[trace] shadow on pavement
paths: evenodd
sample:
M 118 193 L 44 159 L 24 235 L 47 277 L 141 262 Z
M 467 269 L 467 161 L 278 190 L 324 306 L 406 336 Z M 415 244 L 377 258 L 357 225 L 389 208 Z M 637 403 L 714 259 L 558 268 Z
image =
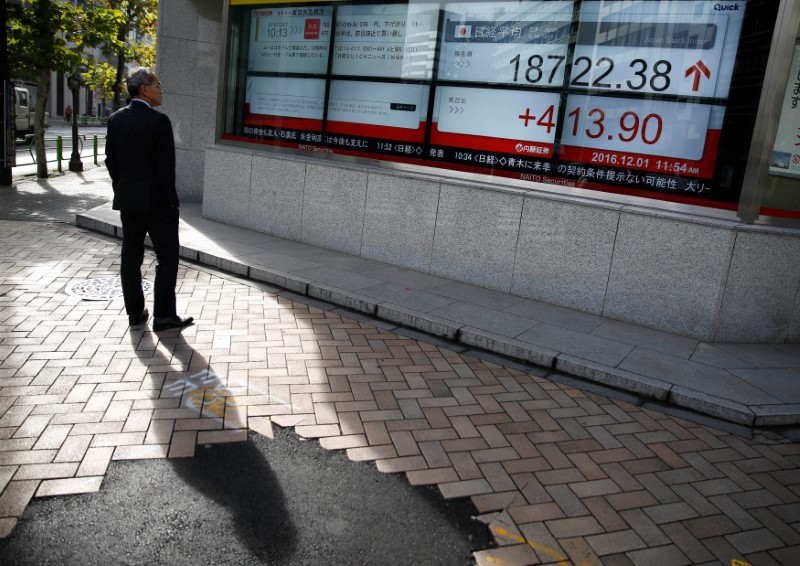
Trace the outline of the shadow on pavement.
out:
M 69 173 L 72 177 L 65 179 L 63 174 L 56 173 L 47 178 L 38 179 L 33 175 L 21 177 L 15 177 L 13 186 L 0 186 L 0 196 L 4 204 L 0 209 L 0 220 L 53 221 L 75 223 L 75 215 L 110 201 L 113 196 L 110 187 L 100 186 L 81 173 Z
M 412 488 L 402 475 L 384 475 L 368 464 L 348 461 L 345 454 L 325 451 L 315 442 L 302 442 L 288 430 L 276 429 L 274 440 L 252 433 L 247 442 L 199 447 L 194 458 L 170 462 L 164 460 L 112 461 L 99 493 L 32 500 L 9 539 L 0 539 L 0 564 L 7 566 L 69 566 L 148 565 L 181 566 L 209 565 L 332 566 L 466 566 L 473 563 L 470 552 L 489 546 L 487 528 L 471 518 L 468 501 L 443 502 L 433 490 Z
M 411 487 L 402 474 L 382 474 L 370 463 L 350 461 L 344 453 L 324 450 L 317 441 L 305 442 L 289 431 L 276 427 L 273 439 L 251 432 L 245 442 L 196 446 L 195 457 L 111 462 L 99 493 L 32 500 L 9 539 L 0 539 L 0 562 L 3 566 L 44 565 L 74 566 L 147 564 L 177 566 L 204 564 L 224 565 L 319 566 L 344 565 L 395 566 L 465 566 L 473 563 L 471 552 L 490 546 L 490 535 L 486 526 L 470 517 L 475 512 L 468 500 L 443 501 L 435 489 Z M 192 393 L 198 385 L 223 387 L 224 378 L 213 374 L 213 367 L 181 337 L 131 329 L 131 347 L 148 367 L 147 388 L 163 383 L 162 395 L 191 399 L 176 390 Z M 204 391 L 202 410 L 209 409 Z
M 269 564 L 284 564 L 295 554 L 297 534 L 287 509 L 280 481 L 257 446 L 251 440 L 243 443 L 210 445 L 198 448 L 194 458 L 173 459 L 169 461 L 178 477 L 197 494 L 201 495 L 204 499 L 229 512 L 234 534 L 251 555 Z M 208 512 L 206 504 L 197 509 L 199 516 Z M 226 537 L 225 533 L 219 533 L 219 537 Z M 221 541 L 224 548 L 228 541 Z
M 249 442 L 198 448 L 194 458 L 172 458 L 168 460 L 178 477 L 195 492 L 229 512 L 237 539 L 256 557 L 279 563 L 294 552 L 296 535 L 294 527 L 287 519 L 286 508 L 280 484 L 261 453 Z M 175 423 L 197 424 L 199 430 L 207 430 L 201 424 L 208 423 L 212 429 L 221 429 L 226 415 L 226 400 L 231 394 L 203 356 L 189 344 L 179 332 L 170 331 L 159 334 L 132 329 L 129 335 L 135 351 L 143 363 L 159 370 L 171 368 L 169 372 L 156 371 L 155 375 L 163 375 L 162 397 L 180 399 L 180 408 L 195 412 L 203 420 L 181 419 Z M 230 415 L 231 409 L 227 408 L 229 421 L 234 420 L 243 428 L 247 427 L 245 419 L 237 415 Z M 177 563 L 181 556 L 172 556 L 168 563 Z M 169 443 L 170 437 L 159 439 L 155 438 L 158 443 Z M 198 508 L 198 514 L 203 515 L 203 510 Z

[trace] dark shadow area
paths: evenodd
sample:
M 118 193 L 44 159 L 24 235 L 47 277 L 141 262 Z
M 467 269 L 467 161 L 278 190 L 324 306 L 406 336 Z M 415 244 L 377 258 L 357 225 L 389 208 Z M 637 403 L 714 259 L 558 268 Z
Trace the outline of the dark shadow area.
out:
M 217 541 L 213 545 L 222 551 L 216 551 L 217 557 L 207 563 L 225 563 L 228 548 L 238 548 L 233 554 L 247 556 L 250 563 L 275 564 L 289 563 L 296 550 L 297 533 L 287 509 L 280 479 L 275 474 L 261 451 L 252 441 L 242 443 L 220 444 L 198 447 L 195 457 L 170 460 L 175 476 L 194 492 L 194 509 L 188 509 L 185 518 L 194 517 L 196 521 L 205 515 L 192 539 L 205 538 Z M 187 553 L 179 548 L 163 551 L 160 558 L 164 564 L 196 564 L 200 557 L 209 557 L 216 552 L 208 549 L 191 561 L 182 562 Z M 225 521 L 207 512 L 214 509 L 227 511 Z M 230 535 L 235 535 L 238 544 L 231 544 Z
M 249 442 L 198 450 L 197 458 L 174 461 L 154 460 L 112 462 L 100 493 L 35 500 L 28 507 L 11 537 L 0 541 L 0 565 L 132 565 L 155 564 L 182 566 L 201 564 L 282 564 L 293 554 L 295 535 L 291 522 L 287 520 L 278 480 L 253 444 Z
M 14 185 L 2 189 L 3 205 L 0 209 L 0 220 L 53 221 L 75 223 L 75 215 L 110 201 L 113 195 L 109 186 L 107 191 L 95 190 L 91 187 L 94 183 L 87 181 L 82 174 L 69 173 L 76 176 L 69 190 L 60 189 L 48 181 L 52 178 L 38 179 L 34 176 L 15 178 Z
M 343 453 L 326 451 L 315 442 L 303 442 L 288 430 L 276 429 L 274 440 L 252 433 L 248 442 L 198 447 L 196 457 L 170 462 L 162 460 L 112 462 L 99 493 L 32 500 L 11 537 L 0 541 L 0 565 L 13 566 L 167 565 L 172 566 L 207 565 L 408 566 L 466 566 L 473 563 L 470 552 L 490 546 L 488 528 L 469 517 L 473 511 L 468 500 L 445 502 L 430 488 L 412 488 L 401 474 L 383 475 L 370 464 L 349 461 Z

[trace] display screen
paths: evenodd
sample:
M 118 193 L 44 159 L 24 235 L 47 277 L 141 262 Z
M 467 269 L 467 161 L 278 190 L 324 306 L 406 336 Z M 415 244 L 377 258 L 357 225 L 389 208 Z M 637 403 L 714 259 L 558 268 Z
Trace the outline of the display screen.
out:
M 746 5 L 745 1 L 733 2 L 611 2 L 587 1 L 582 4 L 570 83 L 572 88 L 605 90 L 621 92 L 724 98 L 728 95 Z
M 250 77 L 247 82 L 243 134 L 258 139 L 269 139 L 291 143 L 308 140 L 308 132 L 322 132 L 325 94 L 325 81 L 321 79 L 288 78 L 278 82 L 265 77 Z
M 334 135 L 329 137 L 328 142 L 337 147 L 356 148 L 363 152 L 371 150 L 381 153 L 393 153 L 397 146 L 402 146 L 397 153 L 421 157 L 423 150 L 429 86 L 416 84 L 366 83 L 355 81 L 338 81 L 332 81 L 329 99 L 326 131 Z M 394 142 L 413 142 L 413 146 L 406 143 L 398 144 Z
M 627 99 L 596 96 L 569 95 L 559 157 L 563 160 L 608 165 L 616 165 L 653 172 L 680 173 L 705 178 L 712 177 L 725 108 L 715 106 L 647 99 L 632 101 Z
M 332 74 L 372 77 L 386 77 L 408 79 L 430 79 L 433 69 L 439 9 L 437 4 L 383 4 L 377 5 L 337 6 Z
M 294 73 L 325 73 L 327 68 L 331 31 L 332 7 L 277 7 L 253 10 L 248 61 L 248 71 L 275 72 L 287 71 Z
M 556 122 L 559 104 L 559 94 L 549 92 L 530 92 L 522 90 L 506 91 L 502 90 L 448 86 L 437 89 L 431 140 L 432 145 L 467 148 L 513 154 L 534 154 L 549 157 L 553 156 Z M 498 136 L 498 132 L 502 132 L 502 137 Z
M 743 35 L 763 25 L 764 14 L 775 16 L 762 0 L 715 2 L 699 0 L 573 0 L 389 3 L 287 3 L 254 7 L 251 0 L 232 0 L 229 66 L 240 70 L 228 85 L 228 119 L 223 138 L 415 164 L 722 207 L 732 207 L 740 191 L 741 142 L 724 148 L 724 139 L 749 136 L 741 127 L 752 129 L 758 99 L 749 94 L 754 82 L 738 62 Z M 758 22 L 747 25 L 752 2 L 759 2 Z M 766 59 L 768 40 L 761 35 L 758 54 Z
M 494 2 L 446 4 L 445 9 L 441 45 L 441 57 L 438 76 L 442 80 L 562 87 L 565 73 L 573 8 L 573 1 L 537 2 Z

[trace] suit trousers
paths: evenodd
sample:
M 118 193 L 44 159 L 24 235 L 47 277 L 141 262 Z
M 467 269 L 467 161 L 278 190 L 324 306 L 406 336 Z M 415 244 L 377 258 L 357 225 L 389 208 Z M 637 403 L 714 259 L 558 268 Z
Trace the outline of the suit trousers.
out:
M 179 259 L 179 239 L 178 235 L 179 211 L 177 207 L 155 209 L 147 214 L 141 214 L 121 211 L 120 215 L 123 231 L 121 262 L 121 282 L 126 311 L 129 316 L 138 316 L 146 306 L 142 286 L 141 267 L 143 262 L 145 236 L 149 234 L 157 259 L 156 275 L 154 285 L 154 305 L 153 316 L 157 318 L 169 317 L 177 314 L 175 292 Z

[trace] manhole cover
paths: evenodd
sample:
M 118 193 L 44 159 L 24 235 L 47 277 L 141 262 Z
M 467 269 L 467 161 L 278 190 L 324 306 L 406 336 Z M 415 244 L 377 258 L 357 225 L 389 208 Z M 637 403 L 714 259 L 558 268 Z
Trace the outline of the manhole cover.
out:
M 122 291 L 120 277 L 107 277 L 105 278 L 98 278 L 88 279 L 71 283 L 65 287 L 65 291 L 68 295 L 78 297 L 85 300 L 108 300 L 122 297 Z M 142 288 L 144 293 L 147 294 L 152 290 L 153 284 L 147 280 L 142 280 Z

